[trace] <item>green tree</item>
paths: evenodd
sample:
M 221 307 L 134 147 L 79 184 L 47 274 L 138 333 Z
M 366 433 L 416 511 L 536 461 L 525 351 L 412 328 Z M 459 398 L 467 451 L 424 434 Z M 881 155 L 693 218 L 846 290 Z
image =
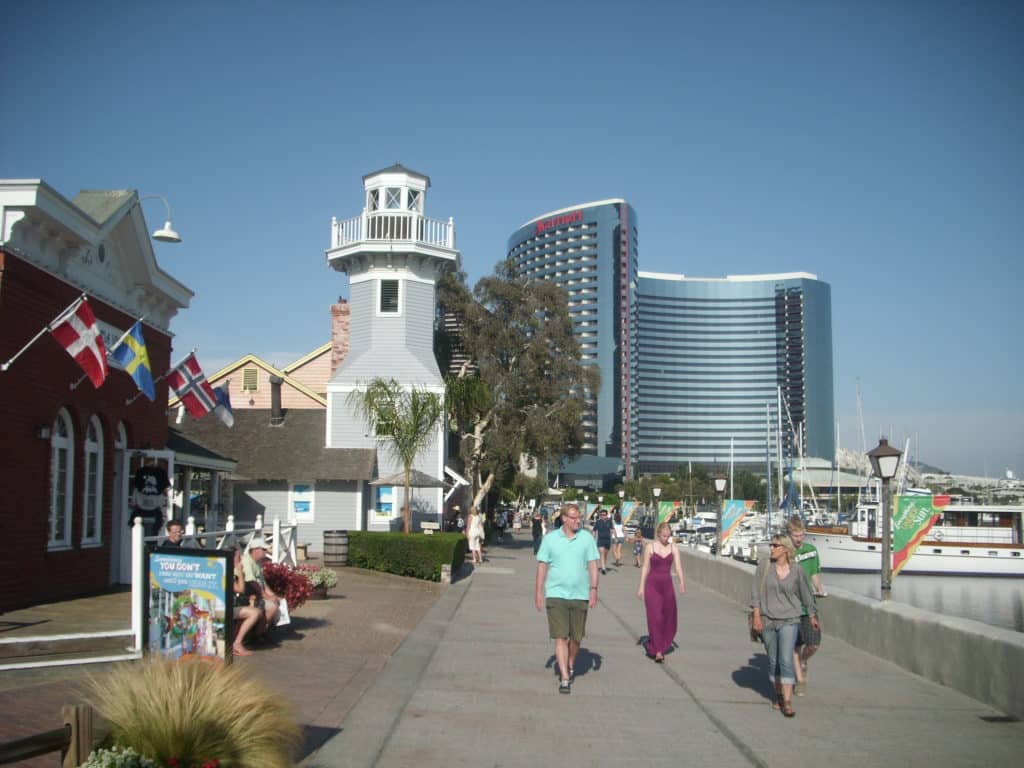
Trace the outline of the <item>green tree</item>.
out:
M 385 439 L 393 455 L 403 466 L 405 475 L 403 517 L 403 531 L 408 534 L 411 529 L 411 513 L 410 504 L 412 468 L 417 456 L 432 443 L 435 437 L 435 428 L 444 415 L 443 398 L 436 393 L 414 387 L 406 388 L 393 379 L 375 378 L 363 389 L 354 390 L 349 396 L 349 401 L 377 437 Z
M 497 265 L 494 275 L 481 279 L 471 294 L 462 275 L 447 275 L 437 286 L 441 311 L 452 311 L 463 320 L 458 342 L 473 362 L 446 380 L 450 428 L 456 433 L 466 476 L 472 483 L 473 504 L 478 505 L 500 478 L 514 479 L 522 455 L 531 463 L 560 460 L 564 456 L 576 456 L 583 445 L 582 418 L 598 394 L 599 374 L 597 367 L 583 365 L 573 330 L 565 290 L 551 281 L 527 281 L 516 276 L 513 263 L 507 260 Z

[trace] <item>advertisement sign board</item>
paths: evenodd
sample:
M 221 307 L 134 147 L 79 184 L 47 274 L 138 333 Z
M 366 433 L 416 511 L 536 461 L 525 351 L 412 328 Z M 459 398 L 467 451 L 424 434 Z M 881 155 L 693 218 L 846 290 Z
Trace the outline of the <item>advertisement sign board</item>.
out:
M 144 633 L 143 644 L 147 653 L 158 654 L 170 659 L 186 657 L 207 657 L 228 658 L 233 638 L 231 566 L 233 551 L 187 549 L 167 547 L 146 552 L 146 584 Z

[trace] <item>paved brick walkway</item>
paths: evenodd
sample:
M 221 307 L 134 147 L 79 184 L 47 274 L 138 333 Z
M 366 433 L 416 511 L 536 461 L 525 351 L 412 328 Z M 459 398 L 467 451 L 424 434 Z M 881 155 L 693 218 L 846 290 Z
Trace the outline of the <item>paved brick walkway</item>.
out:
M 433 605 L 444 589 L 441 585 L 372 572 L 338 568 L 339 584 L 325 601 L 311 601 L 293 613 L 291 626 L 274 630 L 279 644 L 234 661 L 253 670 L 270 689 L 293 701 L 298 721 L 305 727 L 304 755 L 338 732 L 339 725 L 407 635 Z M 60 712 L 62 704 L 83 701 L 84 684 L 89 675 L 102 675 L 107 665 L 98 664 L 36 670 L 0 672 L 0 743 L 62 726 Z M 42 606 L 0 615 L 0 636 L 51 634 L 80 631 L 90 628 L 115 629 L 130 626 L 130 593 L 124 592 Z M 21 768 L 50 768 L 59 762 L 54 755 L 16 763 Z

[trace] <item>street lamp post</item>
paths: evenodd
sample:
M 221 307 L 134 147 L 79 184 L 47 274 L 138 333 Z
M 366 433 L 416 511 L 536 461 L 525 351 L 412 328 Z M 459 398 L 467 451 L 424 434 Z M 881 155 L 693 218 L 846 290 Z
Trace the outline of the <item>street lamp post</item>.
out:
M 723 500 L 727 479 L 724 475 L 718 474 L 714 479 L 714 483 L 716 491 L 719 496 L 719 501 L 716 516 L 716 539 L 715 537 L 716 547 L 715 554 L 720 556 L 722 547 L 722 512 Z
M 882 494 L 881 503 L 882 527 L 881 599 L 885 601 L 891 598 L 892 565 L 891 548 L 891 500 L 890 481 L 896 474 L 902 452 L 891 446 L 886 438 L 881 438 L 878 445 L 867 454 L 871 462 L 874 475 L 882 480 Z
M 657 528 L 658 518 L 658 500 L 661 494 L 661 487 L 652 487 L 652 493 L 654 498 L 653 509 L 652 534 L 651 538 L 653 539 Z

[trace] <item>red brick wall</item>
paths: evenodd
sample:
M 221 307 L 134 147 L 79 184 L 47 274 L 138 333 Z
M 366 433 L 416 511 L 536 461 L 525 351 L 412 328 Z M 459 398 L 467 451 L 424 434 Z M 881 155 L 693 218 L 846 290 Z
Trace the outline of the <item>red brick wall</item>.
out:
M 339 298 L 338 303 L 331 305 L 331 338 L 332 344 L 330 373 L 333 375 L 349 350 L 350 314 L 351 308 L 346 300 Z
M 133 381 L 123 372 L 113 371 L 100 389 L 94 389 L 87 379 L 73 391 L 68 386 L 82 376 L 81 368 L 47 332 L 0 376 L 0 541 L 5 542 L 3 564 L 0 568 L 0 611 L 101 591 L 110 585 L 112 505 L 113 444 L 119 422 L 125 422 L 129 447 L 165 448 L 167 437 L 166 415 L 167 385 L 157 382 L 155 403 L 141 396 L 129 406 L 124 402 L 138 391 Z M 79 295 L 80 291 L 11 254 L 0 251 L 0 362 L 5 362 Z M 47 550 L 47 526 L 49 511 L 49 441 L 35 437 L 36 426 L 50 426 L 61 406 L 68 410 L 74 426 L 75 456 L 70 550 Z M 83 443 L 88 420 L 97 414 L 104 431 L 103 546 L 82 548 Z M 143 329 L 154 378 L 165 372 L 170 362 L 170 337 L 148 326 Z M 98 319 L 127 330 L 135 319 L 91 296 L 89 303 Z

